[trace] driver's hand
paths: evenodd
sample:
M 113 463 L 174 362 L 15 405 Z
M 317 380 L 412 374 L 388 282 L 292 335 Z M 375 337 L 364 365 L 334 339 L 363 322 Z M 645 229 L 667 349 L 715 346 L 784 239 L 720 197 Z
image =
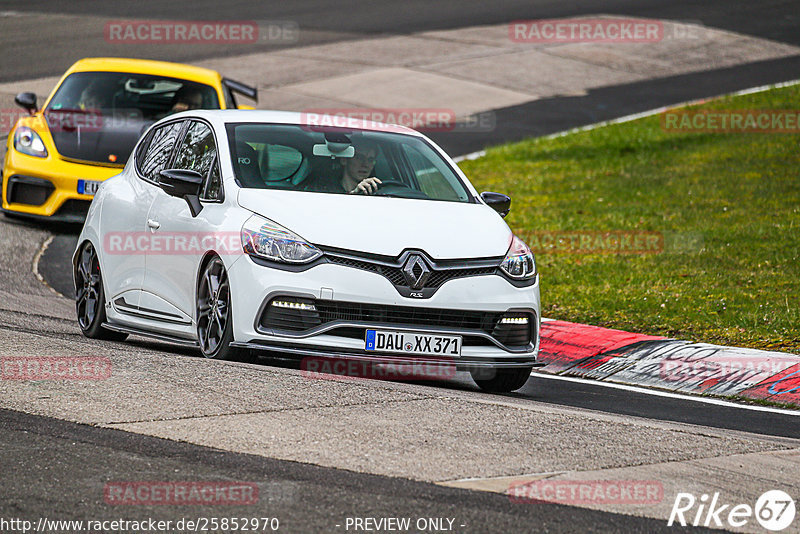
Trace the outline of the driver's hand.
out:
M 376 192 L 380 186 L 381 180 L 375 177 L 363 179 L 351 192 L 351 194 L 363 194 L 370 195 Z

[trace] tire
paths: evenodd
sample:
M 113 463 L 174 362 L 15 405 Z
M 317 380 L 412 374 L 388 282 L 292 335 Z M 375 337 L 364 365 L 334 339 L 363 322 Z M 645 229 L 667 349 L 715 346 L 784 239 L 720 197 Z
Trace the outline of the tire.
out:
M 249 350 L 229 346 L 233 339 L 233 334 L 230 286 L 228 276 L 223 262 L 218 256 L 214 256 L 204 265 L 198 284 L 196 300 L 197 331 L 200 350 L 204 357 L 211 359 L 246 361 L 250 359 Z
M 481 389 L 487 392 L 502 393 L 514 391 L 524 386 L 531 374 L 532 367 L 519 368 L 495 369 L 492 377 L 486 376 L 491 374 L 484 370 L 475 370 L 471 371 L 472 378 Z
M 89 241 L 82 246 L 74 272 L 74 277 L 76 304 L 76 313 L 79 325 L 83 335 L 88 338 L 116 341 L 124 341 L 129 334 L 109 330 L 101 325 L 106 321 L 104 290 L 99 262 L 95 249 Z

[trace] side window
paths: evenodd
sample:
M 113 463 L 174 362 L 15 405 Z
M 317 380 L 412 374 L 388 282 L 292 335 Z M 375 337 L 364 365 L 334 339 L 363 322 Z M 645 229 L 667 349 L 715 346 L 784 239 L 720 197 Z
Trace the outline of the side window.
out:
M 174 167 L 181 169 L 193 170 L 199 172 L 205 179 L 204 191 L 202 198 L 208 200 L 215 200 L 220 197 L 221 185 L 216 157 L 217 153 L 214 136 L 209 126 L 199 121 L 193 121 L 187 129 L 184 137 L 178 149 Z
M 193 121 L 188 128 L 184 137 L 178 149 L 174 167 L 180 169 L 194 170 L 205 176 L 207 173 L 216 155 L 216 147 L 214 138 L 209 126 L 202 122 L 197 121 Z
M 415 174 L 421 190 L 430 197 L 445 200 L 459 200 L 459 196 L 454 188 L 442 172 L 438 169 L 436 164 L 432 162 L 415 148 L 408 145 L 404 144 L 403 149 L 408 160 Z
M 237 109 L 237 103 L 235 98 L 229 87 L 223 84 L 223 92 L 225 101 L 225 105 L 226 109 Z
M 222 198 L 222 185 L 220 177 L 219 166 L 218 161 L 215 159 L 212 165 L 206 180 L 205 188 L 201 197 L 204 200 L 218 200 Z
M 150 131 L 147 135 L 141 142 L 138 146 L 135 154 L 135 158 L 136 168 L 140 174 L 144 174 L 143 169 L 143 164 L 145 157 L 146 152 L 149 146 L 153 136 L 154 131 Z
M 153 182 L 158 182 L 159 178 L 159 172 L 164 169 L 169 160 L 177 137 L 182 127 L 183 122 L 177 122 L 168 124 L 155 130 L 151 136 L 151 140 L 140 167 L 139 170 L 146 179 Z

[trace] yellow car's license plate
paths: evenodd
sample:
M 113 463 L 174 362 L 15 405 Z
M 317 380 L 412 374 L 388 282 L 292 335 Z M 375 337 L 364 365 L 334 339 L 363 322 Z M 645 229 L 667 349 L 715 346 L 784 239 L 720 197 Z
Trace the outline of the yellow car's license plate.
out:
M 97 191 L 102 183 L 101 181 L 82 180 L 78 180 L 77 191 L 79 194 L 94 195 Z

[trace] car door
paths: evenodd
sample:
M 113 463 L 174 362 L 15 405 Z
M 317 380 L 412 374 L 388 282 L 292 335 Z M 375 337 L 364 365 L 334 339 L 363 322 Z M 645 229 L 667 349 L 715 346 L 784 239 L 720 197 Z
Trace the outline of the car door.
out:
M 144 285 L 140 307 L 174 327 L 169 329 L 177 333 L 190 333 L 185 327 L 191 324 L 194 310 L 194 296 L 198 268 L 209 243 L 218 237 L 222 216 L 219 204 L 222 199 L 222 193 L 215 139 L 211 127 L 203 121 L 191 120 L 183 132 L 181 140 L 177 146 L 172 168 L 198 171 L 204 178 L 201 200 L 204 209 L 194 218 L 185 199 L 171 196 L 160 190 L 156 195 L 147 218 L 149 227 L 160 244 L 157 251 L 153 246 L 147 253 Z
M 147 242 L 146 238 L 148 234 L 146 223 L 147 216 L 154 198 L 161 191 L 157 184 L 157 176 L 171 158 L 184 121 L 175 121 L 151 130 L 143 142 L 137 147 L 134 164 L 114 185 L 114 195 L 106 196 L 103 206 L 103 219 L 102 254 L 107 290 L 116 309 L 124 313 L 137 315 L 145 268 Z

